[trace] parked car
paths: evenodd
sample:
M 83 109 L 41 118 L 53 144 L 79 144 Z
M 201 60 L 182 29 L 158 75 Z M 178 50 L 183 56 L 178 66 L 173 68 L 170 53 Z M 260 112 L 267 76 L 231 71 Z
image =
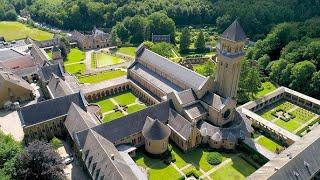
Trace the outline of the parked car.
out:
M 67 165 L 73 162 L 74 158 L 73 160 L 73 157 L 68 157 L 64 159 L 63 163 L 66 165 Z

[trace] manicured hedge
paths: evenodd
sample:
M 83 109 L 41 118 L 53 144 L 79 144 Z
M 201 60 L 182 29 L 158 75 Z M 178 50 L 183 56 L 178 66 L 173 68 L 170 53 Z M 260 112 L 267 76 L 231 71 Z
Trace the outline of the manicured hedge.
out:
M 212 165 L 217 165 L 221 163 L 222 161 L 222 155 L 220 153 L 216 152 L 210 152 L 207 156 L 207 162 Z

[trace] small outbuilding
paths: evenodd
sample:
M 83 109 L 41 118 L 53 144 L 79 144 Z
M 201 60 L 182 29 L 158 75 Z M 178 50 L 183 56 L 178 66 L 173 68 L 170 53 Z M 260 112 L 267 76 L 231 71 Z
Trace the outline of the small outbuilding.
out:
M 147 152 L 151 154 L 158 155 L 163 153 L 167 150 L 169 138 L 171 132 L 170 128 L 158 120 L 147 117 L 145 123 L 143 127 L 142 133 L 145 139 L 145 148 Z

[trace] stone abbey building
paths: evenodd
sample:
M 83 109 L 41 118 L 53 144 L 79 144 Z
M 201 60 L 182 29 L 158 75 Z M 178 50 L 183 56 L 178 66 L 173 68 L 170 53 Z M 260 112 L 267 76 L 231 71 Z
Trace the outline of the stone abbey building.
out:
M 109 34 L 106 33 L 96 28 L 94 28 L 91 33 L 87 34 L 82 33 L 78 31 L 73 31 L 72 34 L 71 39 L 77 42 L 79 47 L 84 50 L 91 49 L 102 48 L 109 47 L 110 43 L 108 42 Z
M 18 112 L 23 125 L 26 144 L 34 139 L 49 138 L 60 135 L 70 137 L 74 144 L 75 155 L 81 159 L 92 179 L 123 180 L 147 179 L 147 175 L 135 164 L 131 157 L 135 156 L 135 150 L 142 146 L 151 154 L 158 155 L 166 151 L 170 139 L 180 148 L 184 151 L 189 151 L 201 144 L 208 144 L 211 148 L 222 149 L 234 149 L 239 142 L 250 137 L 252 131 L 251 122 L 243 112 L 236 108 L 236 97 L 240 74 L 240 64 L 244 56 L 244 45 L 246 36 L 237 19 L 221 34 L 220 41 L 217 45 L 217 74 L 215 78 L 202 76 L 153 52 L 142 44 L 137 48 L 135 61 L 127 68 L 128 76 L 83 88 L 74 88 L 74 85 L 69 83 L 70 75 L 64 73 L 60 65 L 47 65 L 41 68 L 40 80 L 50 99 L 42 102 L 21 108 Z M 107 123 L 101 123 L 101 117 L 98 106 L 86 102 L 124 91 L 131 89 L 140 99 L 150 106 L 137 112 L 122 117 Z M 79 43 L 85 49 L 108 46 L 97 41 L 86 42 L 79 39 Z M 83 35 L 77 34 L 84 39 Z

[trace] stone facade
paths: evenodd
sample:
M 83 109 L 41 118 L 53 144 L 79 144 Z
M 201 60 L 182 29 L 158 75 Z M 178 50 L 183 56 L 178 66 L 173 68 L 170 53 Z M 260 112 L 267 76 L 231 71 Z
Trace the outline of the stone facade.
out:
M 72 34 L 72 40 L 76 41 L 81 49 L 87 50 L 88 49 L 93 49 L 109 47 L 110 43 L 108 42 L 109 34 L 105 33 L 102 31 L 95 28 L 94 28 L 90 34 L 84 34 L 77 31 L 73 31 Z

